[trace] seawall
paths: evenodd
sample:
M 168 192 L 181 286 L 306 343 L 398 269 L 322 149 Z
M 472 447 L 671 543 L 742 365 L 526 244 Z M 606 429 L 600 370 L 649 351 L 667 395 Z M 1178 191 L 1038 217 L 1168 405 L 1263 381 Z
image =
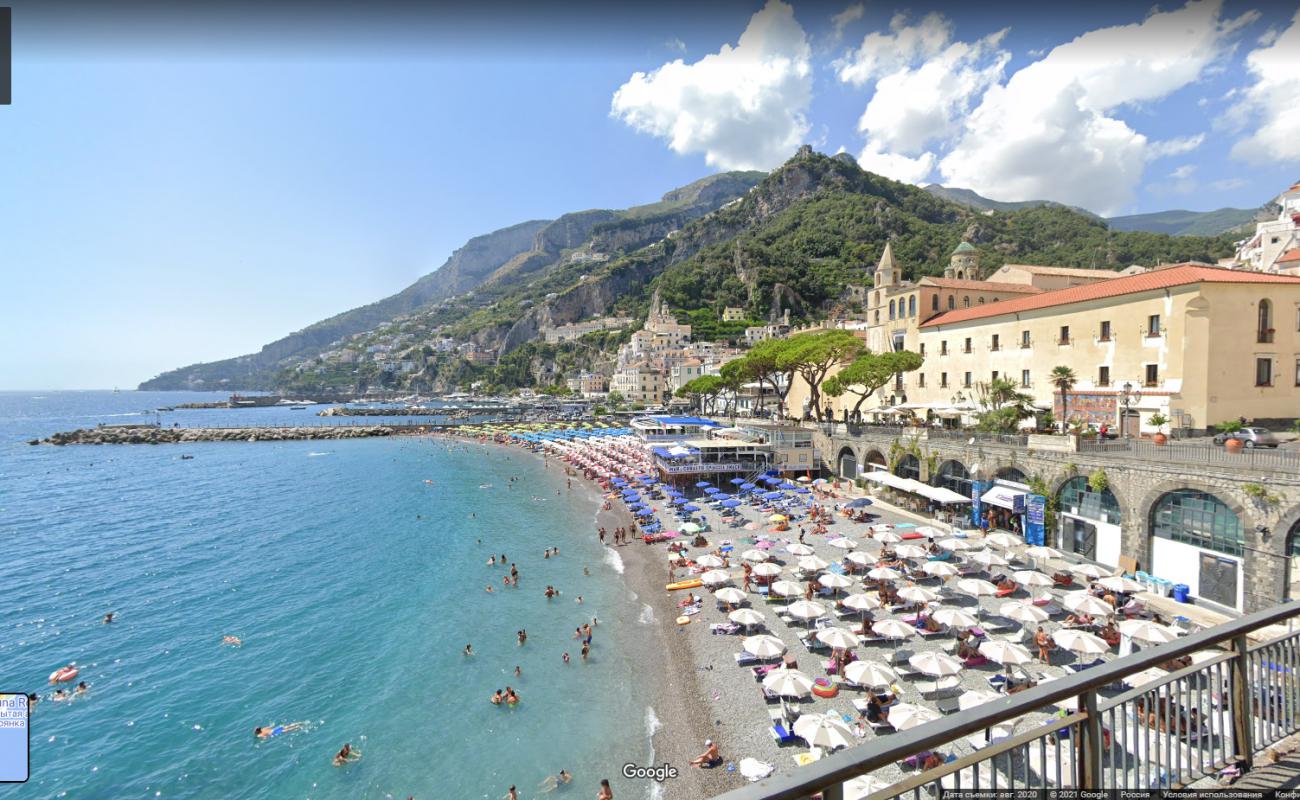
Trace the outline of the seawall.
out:
M 172 428 L 149 426 L 119 426 L 91 428 L 56 433 L 43 440 L 32 440 L 30 444 L 68 445 L 73 444 L 162 444 L 227 441 L 242 441 L 332 440 L 377 437 L 428 432 L 423 426 L 348 425 L 342 426 L 208 428 Z

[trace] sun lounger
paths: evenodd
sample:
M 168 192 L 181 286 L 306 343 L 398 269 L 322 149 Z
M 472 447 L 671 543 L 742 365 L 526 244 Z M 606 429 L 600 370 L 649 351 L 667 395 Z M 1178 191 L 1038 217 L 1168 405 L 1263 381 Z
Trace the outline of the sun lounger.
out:
M 714 623 L 710 625 L 711 634 L 732 635 L 740 633 L 741 626 L 735 623 Z
M 770 734 L 778 746 L 785 746 L 790 744 L 794 744 L 800 741 L 798 737 L 794 736 L 781 722 L 775 722 L 769 730 Z
M 923 696 L 934 695 L 960 686 L 960 677 L 955 676 L 944 676 L 933 681 L 919 681 L 913 684 L 915 687 Z
M 959 698 L 955 697 L 949 697 L 935 700 L 936 709 L 941 713 L 946 714 L 950 714 L 954 713 L 960 709 Z
M 1106 663 L 1103 659 L 1099 657 L 1085 664 L 1076 664 L 1066 665 L 1063 667 L 1067 672 L 1074 673 L 1080 672 L 1093 667 L 1099 666 Z

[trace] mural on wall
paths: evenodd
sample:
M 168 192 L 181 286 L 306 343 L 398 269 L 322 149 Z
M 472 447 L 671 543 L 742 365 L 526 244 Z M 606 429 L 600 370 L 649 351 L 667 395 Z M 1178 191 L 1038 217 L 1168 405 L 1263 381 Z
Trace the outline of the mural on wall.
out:
M 1053 414 L 1056 419 L 1076 420 L 1098 426 L 1105 424 L 1115 427 L 1118 410 L 1117 395 L 1112 392 L 1069 392 L 1068 408 L 1063 407 L 1060 392 L 1053 394 Z

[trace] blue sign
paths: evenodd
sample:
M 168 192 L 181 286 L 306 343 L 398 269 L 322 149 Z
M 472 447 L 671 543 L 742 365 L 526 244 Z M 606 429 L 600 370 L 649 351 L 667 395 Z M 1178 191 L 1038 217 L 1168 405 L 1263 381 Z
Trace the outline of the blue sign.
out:
M 988 487 L 988 482 L 975 480 L 971 482 L 971 522 L 974 527 L 983 529 L 985 522 L 983 518 L 984 507 L 981 497 Z
M 1045 545 L 1045 522 L 1046 498 L 1040 495 L 1032 494 L 1027 496 L 1024 503 L 1026 520 L 1024 536 L 1027 543 L 1034 545 Z

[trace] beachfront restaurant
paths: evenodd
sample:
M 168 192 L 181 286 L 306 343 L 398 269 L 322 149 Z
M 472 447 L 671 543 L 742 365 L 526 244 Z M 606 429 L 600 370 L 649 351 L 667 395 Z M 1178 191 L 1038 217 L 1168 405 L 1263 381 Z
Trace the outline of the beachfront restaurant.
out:
M 704 439 L 709 431 L 723 427 L 720 423 L 704 418 L 689 416 L 665 415 L 648 415 L 631 418 L 629 424 L 634 434 L 644 442 L 670 442 L 688 439 Z
M 899 501 L 905 507 L 910 507 L 913 511 L 931 513 L 951 524 L 962 522 L 961 505 L 971 503 L 970 498 L 944 487 L 930 485 L 914 478 L 894 474 L 884 469 L 877 469 L 863 474 L 863 479 L 880 487 L 886 487 L 900 493 Z
M 736 439 L 705 439 L 701 438 L 655 444 L 651 448 L 655 466 L 662 480 L 667 483 L 691 485 L 702 479 L 715 482 L 733 477 L 749 478 L 768 469 L 772 462 L 772 450 L 770 445 Z

